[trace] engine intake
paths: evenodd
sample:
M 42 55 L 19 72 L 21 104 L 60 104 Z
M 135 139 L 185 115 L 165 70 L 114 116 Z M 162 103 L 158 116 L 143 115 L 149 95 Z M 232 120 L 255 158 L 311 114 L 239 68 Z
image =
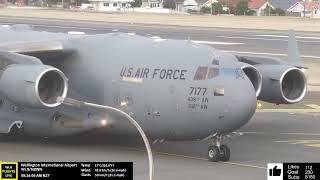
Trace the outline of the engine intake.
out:
M 244 72 L 246 75 L 250 80 L 254 88 L 256 93 L 256 97 L 258 97 L 261 91 L 262 83 L 262 77 L 260 73 L 254 66 L 249 65 L 245 65 L 241 67 Z
M 45 107 L 50 108 L 55 107 L 60 105 L 61 103 L 57 102 L 57 98 L 60 97 L 65 98 L 67 94 L 68 85 L 66 75 L 58 69 L 51 66 L 43 65 L 39 65 L 13 64 L 6 67 L 6 68 L 2 73 L 0 79 L 0 93 L 7 98 L 13 102 L 18 104 L 30 107 Z
M 262 89 L 259 97 L 258 98 L 264 101 L 272 103 L 281 104 L 287 104 L 296 103 L 302 100 L 306 93 L 307 84 L 307 80 L 303 71 L 300 69 L 293 66 L 287 65 L 280 66 L 276 65 L 256 65 L 257 69 L 259 70 L 262 75 L 263 79 L 262 84 Z
M 305 96 L 306 90 L 306 78 L 303 72 L 299 69 L 295 68 L 291 68 L 284 72 L 280 80 L 281 88 L 281 92 L 284 99 L 289 103 L 295 103 L 300 101 Z

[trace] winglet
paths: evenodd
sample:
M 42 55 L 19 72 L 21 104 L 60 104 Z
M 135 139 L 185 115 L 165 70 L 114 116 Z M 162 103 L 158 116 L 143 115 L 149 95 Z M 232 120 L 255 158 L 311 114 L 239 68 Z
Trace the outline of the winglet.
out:
M 288 63 L 294 66 L 301 68 L 306 68 L 303 64 L 300 57 L 298 46 L 298 44 L 295 37 L 295 34 L 293 30 L 290 30 L 288 39 L 288 43 L 287 54 L 288 54 L 287 58 Z

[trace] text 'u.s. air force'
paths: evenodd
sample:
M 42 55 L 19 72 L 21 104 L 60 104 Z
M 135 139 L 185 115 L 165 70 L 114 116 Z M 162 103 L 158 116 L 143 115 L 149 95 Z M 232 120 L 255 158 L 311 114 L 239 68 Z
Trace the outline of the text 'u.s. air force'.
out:
M 186 75 L 187 71 L 186 69 L 182 69 L 162 68 L 154 68 L 154 69 L 142 67 L 137 67 L 139 68 L 133 67 L 122 67 L 120 74 L 120 77 L 130 77 L 134 78 L 153 79 L 161 79 L 182 80 L 186 80 Z

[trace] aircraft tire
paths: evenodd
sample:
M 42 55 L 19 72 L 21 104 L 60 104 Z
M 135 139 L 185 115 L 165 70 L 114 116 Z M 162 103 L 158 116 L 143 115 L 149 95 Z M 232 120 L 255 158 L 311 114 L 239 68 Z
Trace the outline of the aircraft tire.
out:
M 229 147 L 225 145 L 221 145 L 220 148 L 220 160 L 225 162 L 228 161 L 229 161 L 231 153 L 230 154 L 230 149 Z
M 208 151 L 208 159 L 213 162 L 218 162 L 220 159 L 220 151 L 218 147 L 216 146 L 209 146 Z

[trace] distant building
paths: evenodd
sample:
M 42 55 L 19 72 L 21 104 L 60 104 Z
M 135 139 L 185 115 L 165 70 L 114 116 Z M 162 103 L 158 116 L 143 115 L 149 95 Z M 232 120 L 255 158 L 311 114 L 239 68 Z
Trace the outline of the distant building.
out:
M 142 0 L 142 4 L 140 8 L 134 8 L 134 11 L 137 12 L 154 13 L 164 13 L 166 14 L 175 12 L 175 10 L 163 8 L 163 6 L 164 0 Z
M 220 0 L 218 1 L 222 3 L 221 4 L 225 7 L 236 7 L 236 6 L 239 2 L 241 0 Z
M 185 10 L 184 5 L 184 1 L 186 0 L 177 0 L 175 1 L 176 3 L 176 9 L 177 11 L 184 12 Z
M 270 15 L 270 13 L 271 9 L 275 9 L 275 7 L 267 0 L 251 0 L 249 1 L 248 2 L 248 8 L 254 11 L 255 11 L 255 15 L 260 16 Z
M 291 7 L 291 6 L 297 2 L 301 1 L 299 0 L 271 0 L 270 2 L 275 8 L 279 8 L 285 11 Z
M 142 6 L 140 7 L 145 8 L 163 8 L 163 1 L 161 0 L 142 0 Z
M 7 1 L 5 0 L 0 0 L 0 7 L 5 7 L 7 5 Z
M 25 6 L 25 1 L 23 0 L 16 0 L 15 3 L 16 6 L 20 7 Z
M 200 11 L 201 7 L 205 6 L 210 7 L 211 2 L 212 3 L 219 2 L 216 0 L 176 0 L 176 10 L 179 11 L 187 12 L 194 11 Z
M 320 18 L 320 2 L 316 1 L 311 2 L 307 1 L 304 2 L 302 1 L 298 2 L 297 2 L 287 9 L 287 12 L 294 15 L 300 16 L 304 16 L 304 13 L 307 17 L 311 17 Z
M 97 11 L 121 11 L 126 9 L 129 5 L 129 3 L 135 1 L 133 0 L 89 0 L 89 2 L 93 5 L 93 9 Z

